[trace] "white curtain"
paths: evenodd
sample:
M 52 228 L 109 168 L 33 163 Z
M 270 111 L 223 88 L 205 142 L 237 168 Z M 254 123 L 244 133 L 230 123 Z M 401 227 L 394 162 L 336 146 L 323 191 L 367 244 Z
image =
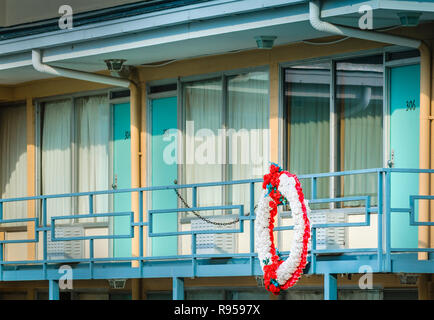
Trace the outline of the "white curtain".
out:
M 184 86 L 184 103 L 186 115 L 185 141 L 184 178 L 186 184 L 206 182 L 218 182 L 223 180 L 222 153 L 222 138 L 218 130 L 222 128 L 222 88 L 221 79 L 189 83 Z M 222 205 L 222 187 L 210 187 L 208 188 L 199 188 L 197 198 L 198 206 Z M 187 191 L 187 201 L 191 204 L 192 198 L 191 189 Z M 211 212 L 203 212 L 205 216 Z
M 185 183 L 193 183 L 232 180 L 250 179 L 261 177 L 266 171 L 269 164 L 269 107 L 269 85 L 268 72 L 253 72 L 227 78 L 227 109 L 223 110 L 222 92 L 223 88 L 221 79 L 201 81 L 185 84 L 184 89 L 184 104 L 186 112 L 185 145 Z M 238 185 L 234 186 L 198 188 L 198 206 L 221 205 L 225 202 L 229 204 L 244 204 L 247 212 L 249 210 L 250 192 L 249 185 Z M 258 183 L 255 190 L 257 200 L 261 187 Z M 188 203 L 192 201 L 190 190 L 187 194 Z M 221 214 L 220 211 L 213 214 Z
M 16 107 L 4 107 L 0 108 L 0 198 L 10 198 L 23 197 L 27 195 L 27 148 L 26 125 L 26 106 L 18 106 Z M 5 203 L 3 207 L 3 219 L 19 219 L 27 217 L 27 206 L 26 202 L 15 202 L 13 203 Z M 19 225 L 16 223 L 7 223 L 6 227 Z
M 43 116 L 42 143 L 42 166 L 41 170 L 42 188 L 42 195 L 70 193 L 73 192 L 72 165 L 72 150 L 71 148 L 73 140 L 73 108 L 71 100 L 63 100 L 61 101 L 49 102 L 45 104 Z M 59 198 L 57 199 L 48 199 L 47 204 L 47 222 L 50 223 L 51 216 L 62 216 L 72 214 L 72 198 Z
M 57 194 L 105 190 L 109 189 L 109 169 L 110 109 L 106 96 L 95 96 L 76 99 L 74 107 L 71 100 L 66 100 L 46 103 L 44 109 L 42 139 L 42 194 Z M 49 199 L 47 203 L 47 215 L 48 221 L 53 216 L 89 213 L 89 197 L 79 197 L 77 203 L 77 198 L 69 198 Z M 94 213 L 109 213 L 109 198 L 107 194 L 94 197 Z M 90 221 L 81 218 L 81 223 Z
M 228 180 L 239 180 L 261 178 L 266 172 L 269 165 L 269 91 L 269 81 L 267 72 L 253 72 L 232 77 L 228 79 L 228 98 L 226 118 L 228 143 Z M 250 186 L 245 184 L 240 185 L 234 185 L 230 187 L 230 203 L 235 204 L 243 204 L 247 213 L 250 208 L 249 206 L 250 196 Z M 255 202 L 257 201 L 262 188 L 261 184 L 255 184 Z
M 75 103 L 78 110 L 78 192 L 97 191 L 105 190 L 109 189 L 109 151 L 110 129 L 110 107 L 106 96 L 95 96 L 78 99 Z M 109 212 L 109 199 L 108 195 L 99 195 L 94 197 L 94 213 L 105 213 Z M 89 201 L 88 197 L 79 197 L 79 214 L 87 214 L 89 211 Z M 84 223 L 84 218 L 79 221 Z

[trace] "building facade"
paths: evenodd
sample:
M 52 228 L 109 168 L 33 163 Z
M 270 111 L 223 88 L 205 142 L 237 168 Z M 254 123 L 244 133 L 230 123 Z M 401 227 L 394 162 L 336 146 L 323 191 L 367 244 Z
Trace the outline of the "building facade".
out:
M 433 299 L 434 190 L 432 155 L 433 83 L 434 1 L 396 1 L 264 1 L 258 0 L 142 1 L 72 1 L 65 7 L 61 1 L 51 1 L 48 8 L 37 8 L 28 1 L 3 1 L 0 5 L 0 299 L 12 299 L 419 299 Z M 261 193 L 262 179 L 272 161 L 298 176 L 311 209 L 312 239 L 305 273 L 296 286 L 275 297 L 264 289 L 254 243 L 255 208 Z M 281 207 L 275 226 L 276 247 L 287 257 L 292 243 L 292 216 L 289 207 Z

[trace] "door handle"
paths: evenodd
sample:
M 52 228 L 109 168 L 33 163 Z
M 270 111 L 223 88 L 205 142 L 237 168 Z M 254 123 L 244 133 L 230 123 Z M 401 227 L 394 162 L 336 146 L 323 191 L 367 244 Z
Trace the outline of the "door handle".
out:
M 112 183 L 112 189 L 116 190 L 117 188 L 117 174 L 115 174 L 114 179 L 114 183 Z
M 391 159 L 388 160 L 388 164 L 387 162 L 389 168 L 392 168 L 394 166 L 395 158 L 394 150 L 392 148 L 391 155 Z

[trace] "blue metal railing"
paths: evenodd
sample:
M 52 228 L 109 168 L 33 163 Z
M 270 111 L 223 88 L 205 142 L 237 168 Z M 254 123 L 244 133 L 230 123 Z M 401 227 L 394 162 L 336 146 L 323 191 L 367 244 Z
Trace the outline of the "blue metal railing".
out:
M 159 186 L 130 189 L 112 190 L 16 198 L 12 199 L 0 199 L 0 224 L 17 223 L 34 223 L 34 239 L 10 240 L 0 240 L 0 277 L 2 281 L 4 268 L 13 265 L 36 265 L 41 267 L 46 276 L 48 265 L 63 263 L 88 263 L 90 275 L 93 275 L 95 264 L 99 262 L 135 262 L 141 276 L 147 262 L 159 260 L 186 260 L 191 262 L 191 276 L 196 276 L 199 259 L 222 257 L 236 259 L 247 259 L 250 276 L 257 270 L 257 258 L 254 241 L 255 203 L 255 184 L 262 183 L 262 179 L 244 180 L 182 185 Z M 402 253 L 434 252 L 434 248 L 392 248 L 391 243 L 391 215 L 396 212 L 409 212 L 409 226 L 434 226 L 433 222 L 416 222 L 415 202 L 421 200 L 434 200 L 434 196 L 418 195 L 418 190 L 410 190 L 409 208 L 393 208 L 391 198 L 391 175 L 403 173 L 417 175 L 434 173 L 434 170 L 377 168 L 372 169 L 300 175 L 299 179 L 303 181 L 310 180 L 311 194 L 310 204 L 341 203 L 358 201 L 362 203 L 364 222 L 325 223 L 312 225 L 312 244 L 309 256 L 309 273 L 324 273 L 321 263 L 325 254 L 340 254 L 341 256 L 333 258 L 328 257 L 327 261 L 341 259 L 347 255 L 366 255 L 375 267 L 373 272 L 392 272 L 393 254 Z M 236 210 L 239 226 L 231 229 L 195 230 L 167 232 L 155 232 L 153 225 L 153 215 L 168 213 L 204 212 L 213 210 Z M 377 214 L 377 240 L 376 247 L 358 248 L 318 249 L 317 244 L 318 228 L 329 228 L 372 227 L 371 214 Z M 97 218 L 103 217 L 129 217 L 129 234 L 87 235 L 72 237 L 56 237 L 56 221 L 76 219 Z M 376 175 L 376 207 L 371 204 L 371 195 L 351 196 L 328 198 L 317 198 L 318 190 L 318 179 L 350 176 L 355 175 Z M 198 235 L 225 233 L 242 234 L 246 232 L 244 223 L 249 224 L 249 251 L 242 253 L 198 254 L 196 244 Z M 245 215 L 245 204 L 237 204 L 201 207 L 197 206 L 198 189 L 209 187 L 222 187 L 234 185 L 248 185 L 249 201 L 249 214 Z M 157 192 L 163 190 L 180 190 L 183 189 L 192 190 L 192 204 L 190 208 L 175 208 L 144 210 L 144 195 L 148 192 Z M 144 240 L 158 237 L 191 235 L 191 253 L 180 255 L 152 256 L 145 255 Z M 136 221 L 132 211 L 122 212 L 100 213 L 94 212 L 94 198 L 101 195 L 118 194 L 131 194 L 138 193 L 139 207 Z M 96 258 L 94 240 L 104 239 L 112 240 L 138 238 L 138 254 L 125 257 L 110 257 Z M 51 242 L 89 240 L 89 258 L 49 260 L 47 248 L 49 237 Z M 89 212 L 84 214 L 47 217 L 47 202 L 54 199 L 76 197 L 88 197 Z M 17 261 L 4 261 L 5 245 L 17 243 L 40 243 L 42 247 L 42 259 Z M 19 219 L 3 219 L 4 205 L 11 202 L 41 201 L 41 217 Z M 293 226 L 276 226 L 275 231 L 293 230 Z M 42 232 L 42 243 L 38 237 Z M 290 254 L 284 251 L 284 255 Z

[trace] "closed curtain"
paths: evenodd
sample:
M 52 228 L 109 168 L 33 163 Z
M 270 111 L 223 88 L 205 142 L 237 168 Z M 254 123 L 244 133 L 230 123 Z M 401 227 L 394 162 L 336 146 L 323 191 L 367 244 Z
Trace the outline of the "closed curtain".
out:
M 106 96 L 94 96 L 75 100 L 75 108 L 70 100 L 45 103 L 42 134 L 42 194 L 61 194 L 65 193 L 107 190 L 109 186 L 109 150 L 110 128 L 110 108 Z M 47 203 L 47 214 L 49 220 L 53 216 L 89 213 L 89 200 L 87 196 L 77 198 L 69 198 L 49 199 Z M 94 199 L 93 208 L 95 213 L 109 213 L 109 197 L 105 195 L 96 195 Z M 82 218 L 79 222 L 87 222 Z
M 227 109 L 226 116 L 228 149 L 227 163 L 228 161 L 228 180 L 239 180 L 261 178 L 265 173 L 269 164 L 269 90 L 269 81 L 267 72 L 253 72 L 228 78 L 227 91 Z M 246 212 L 250 210 L 249 204 L 250 200 L 250 188 L 248 184 L 232 185 L 228 191 L 231 204 L 243 204 Z M 259 197 L 262 188 L 262 184 L 255 184 L 255 196 L 254 203 L 256 203 Z
M 42 190 L 42 195 L 61 194 L 73 192 L 72 159 L 73 125 L 73 106 L 71 100 L 61 100 L 63 101 L 48 102 L 45 104 L 43 116 L 42 141 L 42 163 L 41 168 Z M 51 216 L 62 216 L 72 214 L 72 198 L 57 198 L 55 199 L 48 199 L 47 204 L 47 219 L 49 224 Z
M 289 171 L 297 175 L 330 172 L 330 101 L 329 70 L 323 66 L 318 66 L 314 68 L 310 67 L 293 69 L 286 69 L 286 80 L 285 93 L 287 109 L 287 115 L 289 151 Z M 329 198 L 329 183 L 328 179 L 318 179 L 317 184 L 317 198 Z M 301 182 L 305 196 L 309 199 L 312 197 L 311 188 L 311 179 L 302 179 Z
M 0 108 L 0 198 L 12 198 L 23 197 L 27 195 L 27 152 L 26 129 L 26 106 L 18 106 L 16 107 L 4 107 Z M 3 219 L 19 219 L 27 217 L 27 206 L 25 201 L 21 202 L 5 203 L 3 209 Z M 19 225 L 18 223 L 8 223 L 3 226 L 8 227 Z
M 222 128 L 222 84 L 220 79 L 193 82 L 185 84 L 183 93 L 185 110 L 185 136 L 184 179 L 187 184 L 195 183 L 214 182 L 218 182 L 223 180 L 222 154 L 221 155 L 222 143 L 221 131 L 218 130 Z M 197 202 L 198 206 L 204 206 L 221 205 L 222 201 L 222 187 L 208 187 L 204 188 L 198 188 Z M 192 195 L 191 190 L 187 190 L 187 197 L 190 204 L 192 200 Z M 203 212 L 204 215 L 212 213 L 209 212 Z
M 78 117 L 78 192 L 98 191 L 107 190 L 109 187 L 109 151 L 110 129 L 110 107 L 106 96 L 94 96 L 92 97 L 81 98 L 76 100 L 76 105 Z M 108 195 L 99 195 L 94 197 L 94 202 L 93 207 L 95 213 L 105 213 L 109 212 L 109 199 Z M 89 212 L 89 201 L 88 197 L 79 197 L 79 213 L 84 214 Z M 84 222 L 84 218 L 79 221 Z

